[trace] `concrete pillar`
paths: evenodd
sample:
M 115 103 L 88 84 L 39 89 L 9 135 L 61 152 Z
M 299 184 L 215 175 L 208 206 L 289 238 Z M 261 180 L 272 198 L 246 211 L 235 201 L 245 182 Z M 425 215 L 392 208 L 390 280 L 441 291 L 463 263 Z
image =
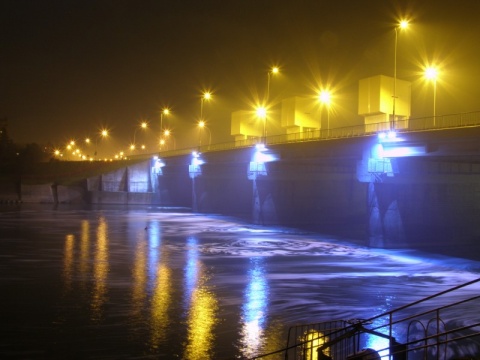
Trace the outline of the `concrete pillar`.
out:
M 368 239 L 369 237 L 368 245 L 371 247 L 383 248 L 385 246 L 384 239 L 384 234 L 381 213 L 378 199 L 377 194 L 375 190 L 375 183 L 371 182 L 368 184 L 367 201 L 367 205 L 369 217 L 368 222 Z
M 383 248 L 399 248 L 405 246 L 406 241 L 403 222 L 397 198 L 397 188 L 393 185 L 370 182 L 368 189 L 368 207 L 369 219 L 368 226 L 369 246 Z

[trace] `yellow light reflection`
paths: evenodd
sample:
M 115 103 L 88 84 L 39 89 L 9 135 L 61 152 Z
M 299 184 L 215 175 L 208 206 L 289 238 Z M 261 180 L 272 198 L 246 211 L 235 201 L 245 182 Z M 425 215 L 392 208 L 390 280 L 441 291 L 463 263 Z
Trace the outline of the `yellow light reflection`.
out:
M 74 243 L 75 239 L 74 235 L 68 234 L 70 235 L 66 235 L 64 249 L 64 270 L 63 274 L 65 286 L 65 290 L 68 291 L 71 289 L 73 271 L 74 259 Z
M 90 224 L 88 220 L 83 220 L 81 224 L 80 252 L 80 261 L 79 268 L 81 279 L 82 286 L 84 286 L 88 276 L 89 264 L 89 259 L 90 237 Z
M 146 293 L 145 289 L 146 283 L 146 267 L 147 261 L 146 254 L 147 244 L 145 239 L 138 239 L 136 248 L 135 252 L 135 256 L 134 263 L 132 271 L 133 282 L 132 297 L 133 316 L 138 319 L 144 306 L 144 302 L 146 297 Z
M 305 359 L 309 359 L 313 360 L 324 359 L 324 357 L 322 356 L 319 357 L 318 348 L 328 341 L 328 337 L 324 336 L 324 334 L 314 330 L 310 330 L 312 331 L 307 332 L 303 341 L 306 341 L 304 348 Z M 330 349 L 328 348 L 322 351 L 324 356 L 330 356 Z
M 215 296 L 206 287 L 200 287 L 195 289 L 192 295 L 192 299 L 188 322 L 188 344 L 185 350 L 185 354 L 184 358 L 192 360 L 206 360 L 214 358 L 212 352 L 214 340 L 213 330 L 218 321 L 217 315 L 218 305 Z
M 151 325 L 152 329 L 151 334 L 151 344 L 154 349 L 159 347 L 161 341 L 166 339 L 167 331 L 170 325 L 169 309 L 172 301 L 172 286 L 171 271 L 166 265 L 160 265 L 157 271 L 157 282 L 153 292 L 151 314 Z
M 97 229 L 97 241 L 93 269 L 94 283 L 93 296 L 91 304 L 92 314 L 92 320 L 97 321 L 101 318 L 104 305 L 107 299 L 107 280 L 109 268 L 108 239 L 108 226 L 105 218 L 101 217 Z

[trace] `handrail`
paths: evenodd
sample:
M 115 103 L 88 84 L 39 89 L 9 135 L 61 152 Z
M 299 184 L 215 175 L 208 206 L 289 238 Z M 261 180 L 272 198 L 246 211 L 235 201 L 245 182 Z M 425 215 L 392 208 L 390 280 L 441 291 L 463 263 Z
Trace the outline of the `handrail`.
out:
M 306 346 L 312 351 L 322 350 L 340 345 L 340 348 L 330 350 L 339 355 L 340 353 L 344 355 L 348 349 L 352 350 L 350 341 L 358 341 L 358 336 L 369 334 L 375 336 L 379 336 L 390 339 L 388 348 L 376 350 L 380 352 L 388 350 L 394 359 L 403 354 L 400 358 L 404 359 L 406 354 L 416 351 L 422 351 L 426 352 L 429 348 L 441 346 L 446 355 L 446 347 L 449 343 L 463 341 L 480 336 L 478 329 L 480 318 L 469 319 L 468 324 L 448 329 L 441 316 L 441 312 L 449 308 L 474 301 L 479 299 L 480 295 L 476 295 L 436 307 L 427 311 L 421 312 L 394 320 L 394 315 L 420 304 L 439 298 L 480 282 L 479 278 L 467 282 L 426 297 L 368 319 L 359 320 L 355 323 L 343 320 L 344 326 L 338 327 L 338 320 L 320 323 L 314 323 L 295 326 L 289 329 L 288 338 L 296 339 L 294 343 L 288 342 L 285 348 L 265 354 L 258 355 L 250 359 L 258 359 L 280 353 L 285 353 L 285 359 L 290 358 L 288 354 L 291 350 L 296 353 Z M 423 337 L 411 339 L 408 334 L 410 330 L 410 324 L 426 321 L 425 315 L 429 317 L 428 323 L 438 324 L 431 334 L 427 329 Z M 394 326 L 402 326 L 408 327 L 407 337 L 400 341 L 394 337 Z M 305 340 L 304 333 L 308 329 L 318 331 L 318 337 Z M 381 318 L 388 320 L 381 325 L 377 325 L 367 328 L 362 325 L 373 324 Z M 444 325 L 438 328 L 439 323 Z M 470 330 L 470 333 L 463 333 Z M 336 326 L 331 327 L 332 323 Z M 317 345 L 314 345 L 315 340 Z

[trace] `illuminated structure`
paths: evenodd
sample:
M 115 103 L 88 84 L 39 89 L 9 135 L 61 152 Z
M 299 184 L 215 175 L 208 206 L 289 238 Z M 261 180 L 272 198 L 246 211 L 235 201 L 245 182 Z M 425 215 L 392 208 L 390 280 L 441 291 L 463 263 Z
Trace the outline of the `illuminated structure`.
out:
M 313 137 L 314 131 L 320 128 L 320 124 L 316 115 L 316 105 L 315 101 L 309 98 L 295 97 L 282 100 L 281 125 L 285 130 L 287 135 L 287 139 L 294 140 L 299 136 L 302 138 L 308 138 Z
M 396 79 L 382 75 L 377 75 L 359 81 L 359 93 L 358 114 L 364 116 L 365 132 L 377 132 L 391 130 L 390 120 L 393 113 L 391 90 L 395 82 L 396 93 L 396 97 L 395 129 L 399 129 L 408 128 L 408 122 L 411 112 L 411 83 L 407 81 Z
M 189 176 L 192 181 L 192 210 L 194 211 L 198 211 L 197 194 L 196 188 L 195 185 L 195 179 L 201 175 L 202 175 L 201 164 L 202 166 L 204 162 L 201 158 L 199 153 L 195 151 L 192 154 L 191 162 L 189 166 Z
M 257 125 L 257 120 L 254 113 L 251 111 L 241 110 L 232 113 L 231 118 L 231 135 L 234 136 L 236 142 L 241 142 L 241 141 L 253 138 L 258 138 L 262 136 L 262 132 Z

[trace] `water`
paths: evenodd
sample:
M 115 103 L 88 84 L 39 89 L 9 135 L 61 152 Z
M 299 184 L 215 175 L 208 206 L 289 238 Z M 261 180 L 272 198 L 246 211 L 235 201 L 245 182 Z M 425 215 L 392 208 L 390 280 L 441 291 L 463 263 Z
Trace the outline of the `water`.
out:
M 0 210 L 0 249 L 1 321 L 0 354 L 3 359 L 147 359 L 154 358 L 177 359 L 224 359 L 245 358 L 284 347 L 289 325 L 354 318 L 367 318 L 479 277 L 480 263 L 461 259 L 425 255 L 412 251 L 390 251 L 369 249 L 341 239 L 283 229 L 254 226 L 232 219 L 194 214 L 174 210 L 109 208 L 90 210 L 45 206 L 24 206 L 20 208 L 4 207 Z

